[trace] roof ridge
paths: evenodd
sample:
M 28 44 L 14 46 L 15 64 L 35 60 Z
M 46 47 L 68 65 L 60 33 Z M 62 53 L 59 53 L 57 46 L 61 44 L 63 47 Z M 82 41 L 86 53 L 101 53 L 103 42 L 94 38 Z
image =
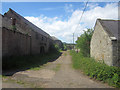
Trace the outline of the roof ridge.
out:
M 110 32 L 108 28 L 104 25 L 104 21 L 103 23 L 101 19 L 98 19 L 102 26 L 109 36 L 112 36 L 116 37 L 111 33 L 113 32 Z
M 98 18 L 97 20 L 106 21 L 120 21 L 118 18 L 118 20 L 116 19 L 117 20 L 111 19 L 102 19 Z
M 97 19 L 98 21 L 101 25 L 104 30 L 109 36 L 110 37 L 115 37 L 117 40 L 119 38 L 118 33 L 119 29 L 118 28 L 119 25 L 118 25 L 120 21 L 120 20 L 115 20 L 101 19 Z
M 39 33 L 39 31 L 40 31 L 44 34 L 42 35 L 49 37 L 50 35 L 46 32 L 31 22 L 25 18 L 21 15 L 16 12 L 10 8 L 9 9 L 8 13 L 10 10 L 11 12 L 17 14 L 15 15 L 23 19 L 25 23 L 28 23 L 32 25 L 32 28 L 34 28 L 34 27 L 38 29 L 40 30 L 35 30 L 33 30 Z

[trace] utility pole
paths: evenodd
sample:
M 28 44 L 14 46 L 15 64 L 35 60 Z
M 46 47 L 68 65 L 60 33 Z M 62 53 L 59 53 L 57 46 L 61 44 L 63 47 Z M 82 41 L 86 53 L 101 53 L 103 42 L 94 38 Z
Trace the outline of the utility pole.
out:
M 76 47 L 77 49 L 77 54 L 78 52 L 78 47 Z M 80 36 L 77 36 L 77 41 L 79 37 Z
M 74 48 L 74 32 L 73 34 L 73 50 Z

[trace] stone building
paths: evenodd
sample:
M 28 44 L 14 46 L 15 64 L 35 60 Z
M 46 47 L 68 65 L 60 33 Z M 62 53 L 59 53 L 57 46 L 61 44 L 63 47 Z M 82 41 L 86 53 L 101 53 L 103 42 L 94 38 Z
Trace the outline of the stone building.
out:
M 52 37 L 53 42 L 56 46 L 57 44 L 59 48 L 62 49 L 64 48 L 63 45 L 62 41 L 53 36 Z
M 9 9 L 9 11 L 3 15 L 0 15 L 1 16 L 2 16 L 2 46 L 3 46 L 2 49 L 2 55 L 5 56 L 20 55 L 35 54 L 46 53 L 48 52 L 51 45 L 52 45 L 53 41 L 50 35 L 45 32 L 44 31 L 33 24 L 17 13 L 11 9 Z
M 120 54 L 119 56 L 120 50 L 119 51 L 120 45 L 120 36 L 118 35 L 119 29 L 118 30 L 118 25 L 120 21 L 118 20 L 111 20 L 97 19 L 94 29 L 94 32 L 91 40 L 91 44 L 90 48 L 91 46 L 90 54 L 91 52 L 91 57 L 93 57 L 97 60 L 99 61 L 103 61 L 106 64 L 110 66 L 120 66 Z

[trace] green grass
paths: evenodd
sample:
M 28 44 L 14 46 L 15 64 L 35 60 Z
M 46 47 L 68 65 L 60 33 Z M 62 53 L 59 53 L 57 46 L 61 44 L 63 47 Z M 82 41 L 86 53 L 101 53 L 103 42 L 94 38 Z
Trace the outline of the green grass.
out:
M 61 54 L 60 52 L 51 52 L 53 53 L 49 53 L 42 55 L 35 55 L 21 56 L 11 57 L 7 58 L 3 58 L 2 66 L 3 70 L 7 70 L 20 69 L 32 69 L 36 70 L 40 69 L 40 68 L 42 65 L 48 63 L 46 62 L 51 62 L 57 59 Z
M 55 71 L 59 71 L 61 66 L 61 64 L 57 64 L 55 68 L 52 69 Z
M 5 78 L 7 78 L 7 76 L 1 75 L 0 77 Z
M 76 53 L 75 51 L 71 51 L 70 53 L 72 56 L 73 68 L 82 70 L 86 75 L 90 76 L 90 77 L 95 79 L 98 80 L 105 82 L 107 82 L 109 85 L 120 88 L 120 68 L 118 67 L 109 66 L 103 63 L 97 62 L 92 58 L 86 57 L 82 57 L 84 56 L 80 53 Z
M 10 77 L 3 76 L 1 77 L 6 79 L 6 80 L 2 82 L 9 83 L 13 83 L 14 84 L 15 83 L 21 85 L 25 86 L 23 87 L 28 87 L 29 86 L 31 88 L 35 88 L 35 86 L 31 83 L 26 82 L 19 80 L 15 80 Z
M 67 56 L 67 53 L 65 53 L 64 56 Z
M 41 69 L 43 67 L 41 66 L 37 66 L 39 67 L 34 67 L 29 69 L 29 70 L 33 70 L 36 71 Z

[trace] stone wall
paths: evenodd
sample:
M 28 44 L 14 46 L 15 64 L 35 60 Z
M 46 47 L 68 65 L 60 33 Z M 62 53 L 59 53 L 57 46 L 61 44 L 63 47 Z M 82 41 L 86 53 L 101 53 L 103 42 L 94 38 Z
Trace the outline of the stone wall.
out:
M 120 68 L 120 21 L 118 23 L 118 42 L 117 40 L 118 44 L 118 65 Z M 119 1 L 119 7 L 120 6 L 120 2 Z M 120 7 L 119 8 L 120 11 Z M 119 18 L 120 19 L 120 15 Z M 120 12 L 119 12 L 119 13 L 120 13 Z
M 2 15 L 0 13 L 0 61 L 2 61 Z
M 120 51 L 118 51 L 120 47 L 117 46 L 119 45 L 117 41 L 112 41 L 113 49 L 112 47 L 113 53 L 113 66 L 120 66 L 120 61 L 119 60 L 120 56 L 119 53 Z
M 16 26 L 16 31 L 19 32 L 23 33 L 23 34 L 31 36 L 31 54 L 39 54 L 41 53 L 41 49 L 45 51 L 43 52 L 47 53 L 49 50 L 51 39 L 50 40 L 50 35 L 49 35 L 36 26 L 34 25 L 23 17 L 18 14 L 12 10 L 11 9 L 6 13 L 4 14 L 3 19 L 3 27 L 5 27 L 9 29 L 12 29 L 12 20 L 15 19 L 16 19 L 16 23 L 15 28 Z
M 99 21 L 97 21 L 94 29 L 94 33 L 91 40 L 91 48 L 90 53 L 92 58 L 93 56 L 96 60 L 100 61 L 104 61 L 107 65 L 112 66 L 113 66 L 113 48 L 112 44 L 113 44 L 111 40 L 106 32 L 102 27 Z
M 31 43 L 32 47 L 31 46 L 32 50 L 32 54 L 40 54 L 41 53 L 40 50 L 41 52 L 41 47 L 45 48 L 44 49 L 44 53 L 47 53 L 49 50 L 49 39 L 38 33 L 33 31 L 31 31 L 31 41 L 32 45 Z
M 118 45 L 118 65 L 120 68 L 120 40 L 119 38 Z
M 2 30 L 2 53 L 3 57 L 6 56 L 14 56 L 23 55 L 27 55 L 31 53 L 30 50 L 31 52 L 30 48 L 31 50 L 31 37 L 28 35 L 23 34 L 19 32 L 13 31 L 9 29 L 3 27 Z

